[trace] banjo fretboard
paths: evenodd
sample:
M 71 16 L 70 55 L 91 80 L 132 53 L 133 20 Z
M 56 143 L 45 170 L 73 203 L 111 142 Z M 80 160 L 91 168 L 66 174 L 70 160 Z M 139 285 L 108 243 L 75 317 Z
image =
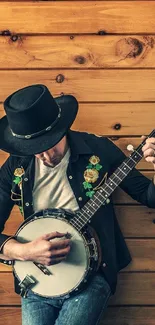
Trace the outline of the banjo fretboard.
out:
M 122 163 L 106 181 L 96 192 L 92 198 L 87 202 L 81 210 L 77 212 L 75 216 L 70 222 L 75 228 L 79 231 L 90 222 L 92 217 L 95 213 L 101 206 L 101 205 L 105 204 L 110 196 L 113 192 L 130 172 L 142 158 L 143 157 L 142 148 L 145 143 L 146 139 L 134 150 L 134 151 L 130 156 L 125 159 Z M 145 138 L 149 138 L 155 136 L 155 130 L 154 130 Z

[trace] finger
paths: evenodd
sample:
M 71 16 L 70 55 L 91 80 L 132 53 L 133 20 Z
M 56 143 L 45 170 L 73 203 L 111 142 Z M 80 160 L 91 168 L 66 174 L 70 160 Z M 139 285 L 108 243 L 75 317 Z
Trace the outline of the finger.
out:
M 64 248 L 70 245 L 71 245 L 71 241 L 69 239 L 65 239 L 63 240 L 55 241 L 51 241 L 51 249 L 59 249 Z
M 155 156 L 155 152 L 154 148 L 150 148 L 148 149 L 143 151 L 144 157 L 145 158 L 150 157 L 154 157 Z
M 142 151 L 145 152 L 147 152 L 145 151 L 152 149 L 150 150 L 155 150 L 155 144 L 151 143 L 152 142 L 148 143 L 149 142 L 145 143 L 146 144 L 142 147 Z
M 141 138 L 142 140 L 146 140 L 146 142 L 149 141 L 147 142 L 151 142 L 155 143 L 155 137 L 146 138 L 148 137 L 144 135 L 142 135 Z
M 146 141 L 146 143 L 150 143 L 155 144 L 155 138 L 153 137 L 149 138 L 147 138 Z
M 63 255 L 63 257 L 67 255 L 68 254 L 70 250 L 70 246 L 67 247 L 63 249 L 56 250 L 52 250 L 52 254 L 51 258 L 53 259 L 54 257 L 54 259 L 60 257 L 62 257 Z
M 155 164 L 155 157 L 153 157 L 149 156 L 145 158 L 146 161 L 151 163 Z
M 44 235 L 43 234 L 42 239 L 49 240 L 51 239 L 64 237 L 66 234 L 67 233 L 62 233 L 55 231 L 57 232 L 52 232 Z
M 66 256 L 61 256 L 63 257 L 58 257 L 50 260 L 47 265 L 50 266 L 48 265 L 53 265 L 59 263 L 64 260 L 66 260 Z
M 143 142 L 146 138 L 146 136 L 144 135 L 143 136 L 142 134 L 141 139 Z
M 60 262 L 61 262 L 61 261 L 66 259 L 66 255 L 61 257 L 59 256 L 60 257 L 50 258 L 40 258 L 36 260 L 35 261 L 35 262 L 40 263 L 44 265 L 50 266 L 51 265 L 56 264 Z

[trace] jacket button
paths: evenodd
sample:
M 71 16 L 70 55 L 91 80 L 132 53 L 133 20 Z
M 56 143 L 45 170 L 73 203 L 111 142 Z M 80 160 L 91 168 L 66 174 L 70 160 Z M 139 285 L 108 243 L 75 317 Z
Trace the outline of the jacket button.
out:
M 70 179 L 74 178 L 70 175 L 69 178 Z
M 28 208 L 29 204 L 27 201 L 25 204 Z
M 28 178 L 24 178 L 24 181 L 28 181 Z
M 79 197 L 78 200 L 81 201 L 82 201 L 82 197 Z
M 106 263 L 103 263 L 103 267 L 105 268 L 107 266 Z

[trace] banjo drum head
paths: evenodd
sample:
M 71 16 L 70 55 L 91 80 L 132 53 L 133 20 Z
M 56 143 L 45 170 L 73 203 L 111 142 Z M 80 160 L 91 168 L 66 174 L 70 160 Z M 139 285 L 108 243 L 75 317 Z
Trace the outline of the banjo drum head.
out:
M 25 243 L 33 240 L 47 233 L 58 231 L 59 232 L 66 233 L 68 232 L 71 236 L 71 249 L 66 259 L 59 263 L 49 266 L 45 267 L 50 271 L 50 275 L 45 274 L 31 261 L 15 261 L 14 265 L 14 269 L 15 273 L 21 282 L 28 274 L 38 281 L 31 290 L 35 293 L 42 296 L 49 297 L 59 297 L 67 295 L 73 291 L 78 289 L 79 284 L 83 281 L 87 272 L 89 265 L 89 252 L 86 241 L 83 235 L 78 232 L 67 220 L 60 217 L 50 216 L 46 216 L 46 218 L 42 216 L 37 217 L 24 224 L 17 232 L 16 237 L 19 242 Z M 61 240 L 60 238 L 55 238 L 57 239 L 52 239 L 52 241 Z

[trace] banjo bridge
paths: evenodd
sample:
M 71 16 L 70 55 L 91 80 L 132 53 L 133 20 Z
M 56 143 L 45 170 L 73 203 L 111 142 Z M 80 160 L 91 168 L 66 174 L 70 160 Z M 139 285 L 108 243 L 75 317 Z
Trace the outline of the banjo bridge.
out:
M 51 271 L 44 266 L 43 264 L 35 262 L 33 262 L 34 266 L 35 264 L 37 268 L 38 267 L 40 270 L 40 271 L 44 273 L 44 274 L 50 276 L 48 275 L 52 275 Z

